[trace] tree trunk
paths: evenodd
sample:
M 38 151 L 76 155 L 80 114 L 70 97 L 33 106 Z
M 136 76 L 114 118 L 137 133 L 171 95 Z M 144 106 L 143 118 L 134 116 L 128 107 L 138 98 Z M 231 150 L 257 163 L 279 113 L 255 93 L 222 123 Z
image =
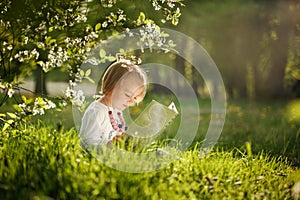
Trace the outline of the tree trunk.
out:
M 35 93 L 39 95 L 47 95 L 46 82 L 46 78 L 45 73 L 41 67 L 37 67 L 36 71 L 35 72 Z
M 278 12 L 284 12 L 285 9 L 288 14 L 288 8 L 282 9 L 282 6 L 288 6 L 277 2 L 277 13 L 275 13 L 279 15 L 279 24 L 270 31 L 274 31 L 278 35 L 272 39 L 270 43 L 271 57 L 271 67 L 268 78 L 266 87 L 266 91 L 267 97 L 276 98 L 280 98 L 284 97 L 285 93 L 284 86 L 284 80 L 285 70 L 287 63 L 288 54 L 289 48 L 289 35 L 293 28 L 293 23 L 288 16 Z

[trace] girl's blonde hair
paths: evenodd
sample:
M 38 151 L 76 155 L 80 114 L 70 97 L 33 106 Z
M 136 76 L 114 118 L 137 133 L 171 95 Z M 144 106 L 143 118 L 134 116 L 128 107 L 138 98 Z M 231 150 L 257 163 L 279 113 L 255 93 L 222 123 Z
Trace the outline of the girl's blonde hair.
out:
M 110 95 L 112 92 L 117 83 L 121 80 L 122 77 L 129 76 L 133 75 L 136 81 L 141 81 L 141 85 L 143 88 L 143 92 L 139 95 L 139 99 L 143 99 L 146 93 L 147 81 L 146 72 L 141 68 L 137 65 L 134 64 L 128 60 L 122 59 L 123 60 L 112 62 L 114 63 L 110 64 L 104 73 L 102 78 L 101 87 L 101 93 L 106 96 Z

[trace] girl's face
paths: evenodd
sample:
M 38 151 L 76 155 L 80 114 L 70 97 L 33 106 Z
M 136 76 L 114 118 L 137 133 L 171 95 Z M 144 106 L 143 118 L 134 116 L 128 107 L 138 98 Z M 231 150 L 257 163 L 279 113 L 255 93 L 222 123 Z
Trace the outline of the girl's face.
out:
M 111 106 L 119 110 L 123 110 L 128 107 L 133 105 L 139 100 L 140 102 L 140 99 L 144 91 L 144 85 L 138 80 L 136 80 L 136 77 L 132 76 L 128 75 L 130 76 L 126 76 L 119 81 L 116 85 L 111 95 Z

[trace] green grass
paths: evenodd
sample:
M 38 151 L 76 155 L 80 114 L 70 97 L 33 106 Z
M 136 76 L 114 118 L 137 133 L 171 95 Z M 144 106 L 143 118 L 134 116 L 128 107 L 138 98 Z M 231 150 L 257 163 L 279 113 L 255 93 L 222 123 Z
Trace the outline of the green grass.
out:
M 236 102 L 229 102 L 227 110 L 227 117 L 223 131 L 219 141 L 219 145 L 224 147 L 227 149 L 231 149 L 235 147 L 242 149 L 245 147 L 245 143 L 250 142 L 252 146 L 252 149 L 255 154 L 261 151 L 264 151 L 275 156 L 285 156 L 296 165 L 300 166 L 300 121 L 294 117 L 295 112 L 300 112 L 296 110 L 290 112 L 289 108 L 290 102 L 254 102 L 250 103 Z M 300 101 L 298 101 L 299 105 Z
M 20 124 L 19 129 L 11 129 L 0 133 L 0 199 L 293 199 L 291 189 L 300 176 L 299 163 L 300 140 L 299 135 L 299 123 L 287 109 L 287 102 L 245 103 L 240 101 L 228 103 L 228 110 L 226 122 L 218 144 L 213 151 L 203 158 L 199 156 L 199 147 L 204 136 L 210 116 L 210 113 L 204 113 L 199 117 L 200 123 L 199 132 L 197 136 L 198 142 L 176 160 L 165 167 L 152 172 L 133 174 L 112 169 L 84 151 L 80 148 L 77 132 L 72 126 L 69 109 L 62 114 L 52 114 L 50 118 L 41 118 L 44 122 L 36 121 L 32 124 Z M 169 136 L 175 128 L 170 126 L 164 134 Z M 57 122 L 63 118 L 63 125 L 67 124 L 68 128 L 64 126 L 57 126 Z M 209 105 L 205 102 L 199 105 Z

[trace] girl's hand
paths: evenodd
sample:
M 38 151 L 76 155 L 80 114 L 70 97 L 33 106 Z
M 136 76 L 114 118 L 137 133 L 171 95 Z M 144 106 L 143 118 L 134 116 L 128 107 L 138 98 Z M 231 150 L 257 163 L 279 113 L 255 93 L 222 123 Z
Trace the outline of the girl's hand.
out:
M 123 133 L 119 135 L 117 135 L 113 138 L 111 142 L 113 143 L 117 143 L 119 139 L 123 139 L 123 138 L 125 134 L 125 132 L 121 132 Z

